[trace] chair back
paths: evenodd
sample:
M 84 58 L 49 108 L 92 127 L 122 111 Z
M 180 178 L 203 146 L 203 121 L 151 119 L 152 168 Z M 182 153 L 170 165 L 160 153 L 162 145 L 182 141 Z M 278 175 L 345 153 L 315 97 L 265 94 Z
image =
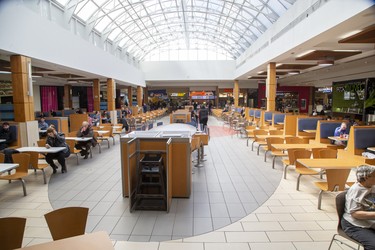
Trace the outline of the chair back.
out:
M 19 164 L 19 167 L 15 169 L 17 173 L 28 173 L 28 171 L 30 163 L 30 154 L 26 153 L 18 153 L 16 154 L 12 154 L 13 163 L 15 163 Z
M 85 233 L 87 218 L 89 209 L 84 207 L 66 207 L 59 209 L 55 210 L 44 215 L 50 231 L 52 236 L 53 240 L 57 240 L 75 236 L 82 235 Z
M 268 137 L 267 139 L 266 137 L 267 145 L 267 150 L 270 150 L 275 151 L 277 150 L 272 150 L 272 146 L 270 145 L 275 144 L 282 144 L 284 143 L 284 139 L 283 138 L 273 137 Z M 277 151 L 279 151 L 278 149 Z
M 303 138 L 295 137 L 287 137 L 285 138 L 286 144 L 305 144 L 305 140 Z
M 296 161 L 295 163 L 295 167 L 298 168 L 306 168 L 295 160 L 302 159 L 310 159 L 311 157 L 311 151 L 310 151 L 303 149 L 298 149 L 294 151 L 294 160 Z
M 30 166 L 35 169 L 38 169 L 39 153 L 37 152 L 28 152 L 28 153 L 30 156 Z
M 66 142 L 66 143 L 69 147 L 71 153 L 74 153 L 75 150 L 78 150 L 76 149 L 75 148 L 75 140 L 71 140 L 67 139 Z
M 0 163 L 4 163 L 5 159 L 5 155 L 2 153 L 0 153 Z
M 269 134 L 272 135 L 283 135 L 284 131 L 280 130 L 269 130 Z
M 312 149 L 312 154 L 314 159 L 316 159 L 320 158 L 320 156 L 319 151 L 324 149 L 326 148 L 312 148 L 311 151 Z
M 77 137 L 77 132 L 79 131 L 72 131 L 68 133 L 68 137 Z
M 319 158 L 337 158 L 337 150 L 331 149 L 321 149 L 323 150 L 319 150 Z
M 37 143 L 38 147 L 44 147 L 46 144 L 46 139 L 40 139 L 42 140 L 38 140 Z
M 352 169 L 341 169 L 339 173 L 338 174 L 336 169 L 336 171 L 332 169 L 326 169 L 327 183 L 328 187 L 328 191 L 344 191 L 347 179 L 351 170 Z
M 290 165 L 294 165 L 295 164 L 295 160 L 294 151 L 298 150 L 296 149 L 287 149 L 288 154 L 289 162 Z
M 264 139 L 260 139 L 256 137 L 259 135 L 268 135 L 268 132 L 265 130 L 254 130 L 253 132 L 255 139 L 255 141 L 264 141 Z
M 7 217 L 3 218 L 0 218 L 0 239 L 1 249 L 4 250 L 9 250 L 19 248 L 21 248 L 25 229 L 26 219 L 27 218 L 11 217 Z

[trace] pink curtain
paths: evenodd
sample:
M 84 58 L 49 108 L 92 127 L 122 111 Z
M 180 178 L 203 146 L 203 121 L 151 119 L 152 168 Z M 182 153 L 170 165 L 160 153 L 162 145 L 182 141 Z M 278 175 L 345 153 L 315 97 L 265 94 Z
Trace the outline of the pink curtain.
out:
M 42 112 L 47 112 L 53 109 L 53 110 L 57 110 L 58 108 L 58 104 L 57 87 L 55 86 L 42 86 L 40 87 L 41 99 L 41 108 Z
M 92 112 L 94 109 L 94 104 L 93 89 L 92 87 L 87 87 L 87 110 L 88 112 Z

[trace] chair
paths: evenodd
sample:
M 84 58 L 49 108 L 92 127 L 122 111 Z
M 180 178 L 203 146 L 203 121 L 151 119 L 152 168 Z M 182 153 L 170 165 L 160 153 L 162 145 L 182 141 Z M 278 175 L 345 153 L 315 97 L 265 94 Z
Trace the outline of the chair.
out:
M 245 129 L 247 136 L 247 147 L 249 143 L 249 141 L 252 137 L 253 139 L 254 137 L 253 131 L 256 129 L 256 126 L 246 126 Z
M 20 180 L 22 184 L 24 196 L 26 196 L 27 195 L 25 181 L 22 179 L 28 175 L 28 172 L 30 160 L 30 155 L 25 153 L 19 153 L 17 154 L 13 154 L 12 156 L 13 162 L 19 164 L 19 168 L 16 168 L 15 173 L 7 175 L 0 176 L 0 180 L 7 180 L 11 183 L 11 180 Z
M 272 135 L 283 135 L 284 131 L 282 130 L 269 130 L 269 134 Z
M 40 139 L 42 140 L 38 140 L 37 143 L 38 147 L 45 147 L 46 143 L 46 139 Z M 39 154 L 38 157 L 40 159 L 45 159 L 45 155 L 43 154 Z
M 343 230 L 341 224 L 341 220 L 345 211 L 346 193 L 348 192 L 344 191 L 343 191 L 336 196 L 336 209 L 338 217 L 337 234 L 334 234 L 328 249 L 332 249 L 331 248 L 333 241 L 338 241 L 342 244 L 344 244 L 349 247 L 353 249 L 356 249 L 354 248 L 343 241 L 337 239 L 337 236 L 340 236 L 356 244 L 358 244 L 358 248 L 357 249 L 359 250 L 362 245 L 357 241 L 348 236 Z
M 306 167 L 301 164 L 296 160 L 301 159 L 307 159 L 311 158 L 311 153 L 313 152 L 303 149 L 299 149 L 294 151 L 295 165 L 296 169 L 294 170 L 300 175 L 297 177 L 297 181 L 296 190 L 299 190 L 300 179 L 302 176 L 303 175 L 316 175 L 320 173 L 320 172 L 317 171 Z
M 0 218 L 0 235 L 1 249 L 4 250 L 9 250 L 19 248 L 21 248 L 25 229 L 26 219 L 27 218 L 11 217 L 7 217 L 3 218 Z
M 30 155 L 30 164 L 33 169 L 34 169 L 36 175 L 36 170 L 41 170 L 43 174 L 44 184 L 47 184 L 46 179 L 46 175 L 44 169 L 48 167 L 49 165 L 45 163 L 39 163 L 39 153 L 35 152 L 31 152 L 27 153 Z
M 264 139 L 260 139 L 256 137 L 259 135 L 268 135 L 268 132 L 265 130 L 255 130 L 253 131 L 254 137 L 254 141 L 252 143 L 252 152 L 253 150 L 253 146 L 256 141 L 259 144 L 258 149 L 258 156 L 259 154 L 259 146 L 262 145 L 266 145 L 266 141 Z
M 84 207 L 66 207 L 59 209 L 55 210 L 44 215 L 51 234 L 53 239 L 53 240 L 57 240 L 80 235 L 84 235 L 85 231 L 88 214 L 89 209 Z
M 337 150 L 331 149 L 323 149 L 319 150 L 319 158 L 337 158 Z
M 77 132 L 79 131 L 72 131 L 68 133 L 67 137 L 77 137 Z
M 96 131 L 94 131 L 94 137 L 96 140 L 99 151 L 100 154 L 101 152 L 101 144 L 103 141 L 99 136 L 98 132 Z
M 288 144 L 304 144 L 306 143 L 305 139 L 297 137 L 286 137 L 285 139 L 285 143 Z
M 0 163 L 4 163 L 5 159 L 5 155 L 2 153 L 0 153 Z
M 283 159 L 282 161 L 284 165 L 285 163 L 284 170 L 284 179 L 286 179 L 286 175 L 288 166 L 293 165 L 295 164 L 294 151 L 298 149 L 289 149 L 287 150 L 288 154 L 288 159 Z
M 75 146 L 75 140 L 71 140 L 67 139 L 66 142 L 69 147 L 70 151 L 71 154 L 75 154 L 77 158 L 77 165 L 79 165 L 79 161 L 78 158 L 79 160 L 78 154 L 82 153 L 81 152 L 81 149 L 76 149 Z
M 272 146 L 272 144 L 281 144 L 285 141 L 284 140 L 283 138 L 271 137 L 266 139 L 267 143 L 267 150 L 265 153 L 265 162 L 266 160 L 266 155 L 268 151 L 271 151 L 271 155 L 273 156 L 272 165 L 273 170 L 274 168 L 274 166 L 276 157 L 283 157 L 288 155 L 279 150 L 274 149 Z
M 317 186 L 320 190 L 319 196 L 318 199 L 318 209 L 321 209 L 321 204 L 322 196 L 324 192 L 331 192 L 344 191 L 345 189 L 346 181 L 348 177 L 351 170 L 352 169 L 326 169 L 325 172 L 327 181 L 325 182 L 314 182 L 315 186 Z

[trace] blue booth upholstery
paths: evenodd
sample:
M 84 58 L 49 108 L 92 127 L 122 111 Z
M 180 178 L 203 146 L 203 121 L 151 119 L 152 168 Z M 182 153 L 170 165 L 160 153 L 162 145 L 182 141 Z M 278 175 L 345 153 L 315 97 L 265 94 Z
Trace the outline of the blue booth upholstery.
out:
M 75 110 L 64 110 L 63 115 L 65 117 L 69 117 L 70 114 L 75 114 L 76 113 Z
M 53 120 L 46 119 L 45 122 L 50 126 L 51 124 L 55 126 L 56 131 L 60 131 L 61 128 L 59 128 L 59 124 L 58 120 L 55 120 L 51 119 Z
M 249 115 L 250 117 L 254 116 L 254 111 L 256 110 L 250 109 L 249 111 Z
M 62 115 L 62 111 L 55 111 L 57 117 L 61 117 Z
M 321 123 L 320 126 L 320 139 L 327 138 L 334 135 L 334 132 L 337 127 L 341 126 L 341 122 L 335 122 L 331 123 L 332 122 L 328 123 Z
M 274 124 L 282 123 L 284 122 L 285 114 L 274 114 Z
M 299 131 L 308 130 L 316 130 L 317 126 L 317 123 L 320 118 L 299 118 L 298 121 L 298 129 Z
M 354 132 L 354 137 L 355 139 L 354 144 L 356 149 L 368 149 L 366 148 L 375 146 L 375 129 L 373 128 L 362 128 L 360 129 L 355 129 Z
M 260 118 L 261 112 L 261 110 L 255 110 L 254 114 L 255 118 Z

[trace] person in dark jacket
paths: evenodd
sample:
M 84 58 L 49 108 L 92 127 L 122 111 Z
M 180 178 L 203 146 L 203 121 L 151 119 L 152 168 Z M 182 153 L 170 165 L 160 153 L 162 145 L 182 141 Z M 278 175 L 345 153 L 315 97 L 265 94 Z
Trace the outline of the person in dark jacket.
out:
M 84 156 L 84 159 L 87 159 L 90 152 L 90 149 L 91 147 L 96 145 L 96 142 L 94 136 L 93 130 L 89 122 L 85 121 L 82 124 L 81 128 L 77 132 L 77 137 L 91 137 L 92 139 L 88 141 L 82 141 L 78 142 L 75 146 L 77 149 L 81 149 L 81 155 Z
M 199 112 L 199 122 L 201 127 L 201 131 L 205 131 L 206 125 L 207 127 L 208 115 L 208 111 L 205 106 L 205 104 L 203 104 L 200 109 Z
M 47 128 L 47 133 L 46 148 L 55 147 L 65 147 L 65 149 L 59 152 L 55 153 L 48 153 L 45 158 L 46 162 L 53 168 L 54 175 L 57 171 L 57 167 L 54 162 L 54 159 L 57 159 L 62 168 L 62 173 L 68 172 L 67 171 L 67 170 L 65 162 L 65 158 L 69 157 L 70 153 L 69 147 L 68 146 L 65 141 L 65 138 L 59 135 L 56 130 L 52 127 Z
M 2 127 L 0 129 L 0 139 L 6 140 L 2 142 L 0 142 L 0 150 L 4 150 L 5 148 L 9 147 L 9 146 L 12 142 L 16 141 L 16 136 L 14 132 L 10 130 L 10 126 L 8 122 L 4 122 L 2 125 Z

